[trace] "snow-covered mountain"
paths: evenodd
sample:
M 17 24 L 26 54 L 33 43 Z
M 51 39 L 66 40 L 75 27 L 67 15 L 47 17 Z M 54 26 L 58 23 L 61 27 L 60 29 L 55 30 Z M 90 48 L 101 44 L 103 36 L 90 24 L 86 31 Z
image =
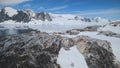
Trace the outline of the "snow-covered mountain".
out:
M 43 21 L 45 21 L 52 22 L 50 21 L 55 22 L 64 22 L 62 21 L 67 22 L 74 22 L 72 21 L 81 22 L 109 22 L 109 20 L 98 17 L 94 18 L 88 18 L 75 15 L 69 14 L 56 14 L 44 12 L 35 13 L 35 12 L 29 9 L 21 10 L 16 10 L 10 7 L 6 7 L 0 10 L 0 22 L 2 22 L 6 21 L 11 20 L 15 22 L 22 22 L 26 23 L 27 21 L 27 23 L 33 21 L 33 20 L 38 22 Z
M 1 9 L 0 14 L 0 22 L 8 21 L 11 20 L 15 22 L 20 22 L 27 23 L 31 21 L 33 19 L 45 21 L 45 20 L 52 21 L 48 13 L 43 12 L 37 13 L 34 12 L 30 10 L 16 10 L 10 7 L 6 7 L 6 8 Z

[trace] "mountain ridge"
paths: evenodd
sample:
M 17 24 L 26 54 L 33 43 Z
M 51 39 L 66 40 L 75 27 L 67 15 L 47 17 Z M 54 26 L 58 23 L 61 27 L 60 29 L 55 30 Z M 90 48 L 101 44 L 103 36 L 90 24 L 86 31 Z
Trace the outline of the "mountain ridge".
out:
M 9 21 L 7 20 L 12 20 L 16 22 L 22 22 L 27 23 L 33 20 L 33 19 L 36 20 L 47 21 L 52 22 L 50 21 L 56 20 L 56 19 L 61 21 L 62 20 L 71 21 L 71 20 L 75 21 L 88 22 L 111 22 L 109 20 L 101 18 L 101 17 L 90 18 L 78 16 L 79 15 L 65 14 L 56 14 L 45 12 L 39 12 L 37 13 L 30 9 L 20 10 L 16 10 L 10 7 L 4 7 L 6 8 L 2 8 L 0 11 L 0 22 Z

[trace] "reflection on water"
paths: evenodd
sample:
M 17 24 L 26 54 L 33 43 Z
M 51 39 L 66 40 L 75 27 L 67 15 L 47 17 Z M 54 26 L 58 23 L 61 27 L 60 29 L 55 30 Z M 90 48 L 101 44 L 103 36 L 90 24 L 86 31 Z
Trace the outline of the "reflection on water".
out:
M 8 35 L 8 31 L 10 30 L 7 29 L 0 29 L 0 36 L 3 36 Z
M 35 30 L 28 28 L 30 29 L 0 29 L 0 36 L 4 36 L 9 35 L 18 34 L 31 33 L 40 32 L 36 30 Z

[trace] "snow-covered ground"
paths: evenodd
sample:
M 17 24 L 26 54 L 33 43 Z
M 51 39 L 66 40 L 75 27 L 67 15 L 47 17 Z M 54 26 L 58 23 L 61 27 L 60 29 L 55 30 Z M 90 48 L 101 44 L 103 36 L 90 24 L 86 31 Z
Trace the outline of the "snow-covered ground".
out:
M 88 68 L 88 67 L 84 58 L 82 54 L 77 50 L 76 46 L 74 46 L 69 49 L 71 50 L 68 50 L 68 51 L 63 48 L 61 48 L 61 49 L 58 56 L 57 63 L 60 64 L 61 68 Z
M 112 32 L 120 34 L 120 26 L 117 26 L 113 27 L 115 26 L 106 25 L 106 26 L 99 29 L 99 31 L 112 31 Z
M 59 19 L 58 17 L 56 20 L 55 18 L 52 22 L 48 21 L 42 21 L 38 20 L 40 21 L 32 20 L 32 21 L 28 23 L 16 22 L 11 20 L 0 23 L 0 26 L 4 26 L 5 28 L 12 29 L 16 29 L 16 27 L 19 28 L 23 29 L 24 27 L 28 27 L 34 29 L 36 29 L 40 31 L 49 33 L 54 32 L 64 32 L 68 30 L 75 29 L 79 29 L 84 28 L 88 26 L 98 25 L 102 25 L 106 24 L 102 22 L 103 23 L 91 22 L 85 22 L 73 20 L 68 21 L 67 19 L 61 18 Z

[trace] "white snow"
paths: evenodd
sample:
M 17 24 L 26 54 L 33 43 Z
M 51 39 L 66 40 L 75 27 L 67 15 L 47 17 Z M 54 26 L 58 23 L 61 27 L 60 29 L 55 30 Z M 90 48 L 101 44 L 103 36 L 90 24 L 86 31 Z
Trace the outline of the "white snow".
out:
M 107 25 L 104 27 L 102 27 L 98 30 L 101 31 L 112 31 L 112 32 L 120 34 L 120 26 L 114 26 L 116 27 L 108 25 Z
M 6 7 L 5 9 L 5 13 L 10 17 L 14 16 L 14 15 L 18 14 L 17 10 L 14 9 L 9 7 Z
M 80 32 L 79 36 L 80 35 L 84 35 L 89 36 L 93 38 L 104 40 L 106 40 L 111 43 L 111 46 L 113 50 L 114 55 L 115 53 L 116 59 L 120 61 L 120 38 L 110 37 L 109 37 L 102 35 L 98 35 L 97 36 L 98 32 Z
M 46 21 L 44 21 L 32 19 L 32 21 L 28 23 L 18 22 L 13 21 L 11 20 L 5 21 L 1 23 L 0 24 L 0 25 L 6 27 L 4 28 L 11 29 L 12 31 L 10 32 L 12 32 L 14 31 L 12 30 L 17 28 L 15 27 L 19 27 L 23 29 L 24 27 L 25 26 L 26 26 L 33 29 L 38 29 L 36 30 L 49 33 L 60 32 L 64 32 L 68 30 L 75 29 L 80 29 L 84 28 L 88 26 L 97 25 L 103 25 L 106 23 L 98 23 L 94 22 L 90 23 L 86 22 L 83 22 L 79 20 L 80 21 L 74 20 L 68 20 L 64 18 L 56 18 L 55 20 L 54 18 L 52 22 Z M 9 33 L 11 34 L 13 33 L 11 33 Z
M 61 68 L 88 68 L 88 67 L 84 58 L 82 54 L 77 50 L 76 46 L 74 46 L 70 48 L 71 49 L 67 51 L 63 48 L 61 48 L 61 49 L 58 56 L 57 63 L 60 64 Z
M 43 21 L 39 20 L 39 21 L 32 19 L 32 21 L 28 23 L 18 22 L 17 22 L 10 20 L 0 23 L 0 25 L 2 25 L 6 27 L 10 28 L 10 26 L 14 27 L 23 26 L 28 26 L 30 28 L 36 29 L 40 31 L 51 33 L 52 32 L 65 32 L 67 30 L 75 29 L 79 29 L 89 26 L 96 25 L 94 24 L 98 25 L 101 23 L 94 23 L 96 22 L 90 23 L 89 23 L 78 21 L 72 20 L 68 21 L 68 20 L 61 18 L 63 19 L 61 19 L 57 20 L 59 19 L 54 20 L 51 22 L 47 21 Z
M 29 17 L 34 17 L 35 16 L 35 12 L 30 9 L 26 9 L 23 11 L 31 16 Z
M 100 23 L 104 22 L 109 23 L 109 20 L 99 17 L 95 17 L 94 19 L 98 21 Z

